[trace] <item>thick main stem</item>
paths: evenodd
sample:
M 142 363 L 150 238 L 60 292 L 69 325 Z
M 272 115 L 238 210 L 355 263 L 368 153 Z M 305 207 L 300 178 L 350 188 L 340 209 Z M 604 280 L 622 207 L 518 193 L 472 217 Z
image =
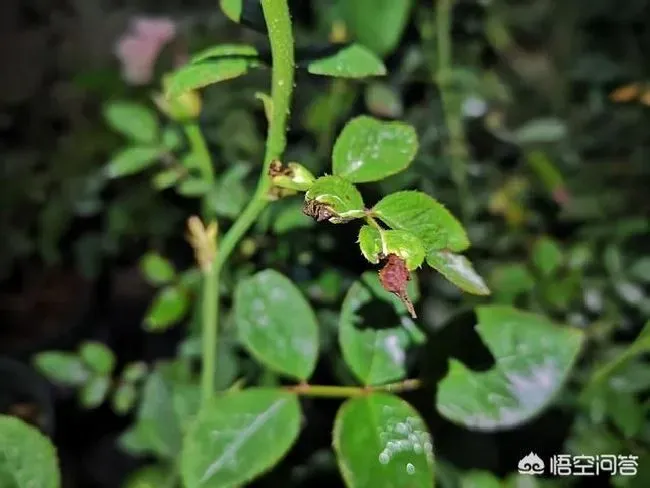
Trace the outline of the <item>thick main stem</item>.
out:
M 286 131 L 294 80 L 294 50 L 292 29 L 287 0 L 261 0 L 262 5 L 268 29 L 272 55 L 272 112 L 268 130 L 263 167 L 254 196 L 237 220 L 224 236 L 221 242 L 216 263 L 217 268 L 222 267 L 238 243 L 268 203 L 268 192 L 271 187 L 271 180 L 268 174 L 270 163 L 275 159 L 279 159 L 284 151 L 286 144 Z
M 210 273 L 211 288 L 215 293 L 212 300 L 218 300 L 219 279 L 221 270 L 234 249 L 268 203 L 268 193 L 271 188 L 271 180 L 268 173 L 271 162 L 281 157 L 286 145 L 286 132 L 294 80 L 294 45 L 291 20 L 287 0 L 261 0 L 269 35 L 272 57 L 272 86 L 271 90 L 272 112 L 269 122 L 264 160 L 262 169 L 254 196 L 238 218 L 220 241 L 216 258 Z M 209 311 L 214 314 L 214 320 L 203 320 L 203 359 L 202 384 L 204 405 L 214 396 L 215 357 L 217 345 L 218 303 Z

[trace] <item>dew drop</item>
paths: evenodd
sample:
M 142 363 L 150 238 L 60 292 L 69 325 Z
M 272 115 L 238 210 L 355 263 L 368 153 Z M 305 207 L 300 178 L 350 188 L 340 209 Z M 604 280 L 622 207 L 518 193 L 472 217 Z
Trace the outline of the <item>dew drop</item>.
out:
M 433 460 L 433 447 L 431 443 L 428 442 L 424 444 L 424 447 L 425 455 L 428 460 Z
M 389 454 L 384 451 L 380 453 L 379 458 L 378 458 L 380 463 L 384 465 L 388 463 L 390 461 L 390 457 Z
M 410 475 L 414 474 L 415 472 L 415 466 L 411 463 L 407 463 L 406 468 L 407 473 Z

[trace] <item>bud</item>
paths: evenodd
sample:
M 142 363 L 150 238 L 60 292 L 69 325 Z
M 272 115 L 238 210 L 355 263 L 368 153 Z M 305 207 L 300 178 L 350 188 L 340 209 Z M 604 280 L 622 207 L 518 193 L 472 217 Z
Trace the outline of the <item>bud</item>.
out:
M 210 222 L 206 228 L 203 222 L 196 216 L 191 216 L 187 222 L 187 226 L 188 230 L 187 239 L 194 250 L 196 260 L 203 272 L 207 272 L 211 267 L 217 252 L 217 245 L 218 223 L 215 221 Z
M 314 175 L 306 168 L 298 163 L 291 162 L 284 166 L 278 160 L 271 163 L 269 171 L 274 186 L 285 189 L 305 192 L 309 189 L 315 180 Z
M 161 93 L 155 93 L 153 96 L 153 102 L 157 105 L 158 109 L 171 119 L 178 122 L 182 122 L 195 119 L 199 116 L 202 108 L 202 103 L 200 95 L 197 91 L 192 90 L 183 93 L 177 96 L 171 97 Z M 168 75 L 163 78 L 163 91 L 166 93 L 169 77 Z
M 411 276 L 403 260 L 395 254 L 389 254 L 385 262 L 384 266 L 379 272 L 379 279 L 382 286 L 385 290 L 397 296 L 404 304 L 412 318 L 416 320 L 417 316 L 413 304 L 408 295 L 407 290 L 407 283 L 411 280 Z
M 336 44 L 347 42 L 349 38 L 347 26 L 343 21 L 339 20 L 335 20 L 333 23 L 329 38 L 330 42 Z

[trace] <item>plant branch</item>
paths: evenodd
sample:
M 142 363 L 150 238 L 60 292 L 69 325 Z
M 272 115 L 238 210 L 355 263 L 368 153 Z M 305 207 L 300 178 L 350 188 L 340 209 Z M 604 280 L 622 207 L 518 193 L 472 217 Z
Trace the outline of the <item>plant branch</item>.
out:
M 216 267 L 221 268 L 243 236 L 248 230 L 268 203 L 268 192 L 271 187 L 271 179 L 268 174 L 269 166 L 274 159 L 279 159 L 284 151 L 286 144 L 286 131 L 294 80 L 294 50 L 292 29 L 287 0 L 262 0 L 262 5 L 269 33 L 272 56 L 272 112 L 268 130 L 263 167 L 254 196 L 237 220 L 225 235 L 222 240 L 216 262 Z
M 281 157 L 286 147 L 286 131 L 294 80 L 294 45 L 291 21 L 287 0 L 261 0 L 269 35 L 272 57 L 272 85 L 271 89 L 272 107 L 266 143 L 266 149 L 262 169 L 254 196 L 238 218 L 220 241 L 218 252 L 206 278 L 210 285 L 204 287 L 204 299 L 212 296 L 212 302 L 218 302 L 219 281 L 221 270 L 234 249 L 268 203 L 268 193 L 271 188 L 271 179 L 268 173 L 271 162 Z M 209 319 L 204 316 L 202 388 L 202 395 L 204 406 L 214 395 L 214 379 L 216 360 L 218 317 L 218 303 L 209 306 L 204 303 L 204 311 L 210 314 Z
M 284 388 L 287 390 L 302 396 L 328 398 L 350 398 L 364 396 L 376 392 L 380 392 L 397 393 L 419 389 L 422 385 L 421 381 L 416 379 L 410 379 L 401 382 L 378 386 L 357 387 L 351 386 L 339 386 L 317 385 L 301 384 Z
M 184 125 L 184 131 L 189 142 L 192 153 L 196 160 L 203 179 L 210 183 L 210 185 L 214 185 L 215 181 L 214 169 L 212 163 L 211 157 L 205 140 L 197 123 L 192 122 Z
M 206 233 L 202 223 L 198 222 L 202 228 L 200 230 L 195 226 L 190 229 L 190 234 L 194 228 L 193 238 L 197 240 L 193 242 L 198 263 L 201 268 L 203 278 L 202 283 L 201 303 L 202 345 L 202 401 L 207 402 L 211 397 L 215 382 L 215 373 L 217 357 L 218 311 L 218 270 L 214 264 L 215 243 L 209 241 L 217 239 L 215 223 L 214 236 Z M 190 145 L 190 149 L 194 157 L 204 180 L 214 185 L 216 180 L 211 157 L 204 137 L 197 123 L 192 122 L 184 125 L 184 130 Z M 203 219 L 207 221 L 212 216 L 205 198 L 203 200 Z M 202 259 L 198 258 L 203 254 Z
M 219 270 L 213 262 L 209 268 L 203 272 L 202 308 L 201 312 L 202 326 L 202 372 L 201 383 L 202 401 L 203 405 L 207 404 L 213 396 L 215 386 L 215 382 L 217 355 L 218 333 L 219 299 L 220 299 L 218 291 L 219 281 Z

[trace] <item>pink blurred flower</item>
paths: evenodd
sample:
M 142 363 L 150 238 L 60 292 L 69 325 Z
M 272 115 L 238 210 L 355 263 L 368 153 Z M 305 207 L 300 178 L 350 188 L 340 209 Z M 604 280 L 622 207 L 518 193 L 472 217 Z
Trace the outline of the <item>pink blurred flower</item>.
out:
M 176 24 L 171 19 L 163 18 L 138 17 L 133 20 L 129 29 L 117 40 L 115 54 L 121 62 L 123 78 L 129 83 L 135 85 L 144 85 L 149 83 L 153 77 L 155 64 L 158 57 L 164 46 L 175 38 L 177 34 Z

